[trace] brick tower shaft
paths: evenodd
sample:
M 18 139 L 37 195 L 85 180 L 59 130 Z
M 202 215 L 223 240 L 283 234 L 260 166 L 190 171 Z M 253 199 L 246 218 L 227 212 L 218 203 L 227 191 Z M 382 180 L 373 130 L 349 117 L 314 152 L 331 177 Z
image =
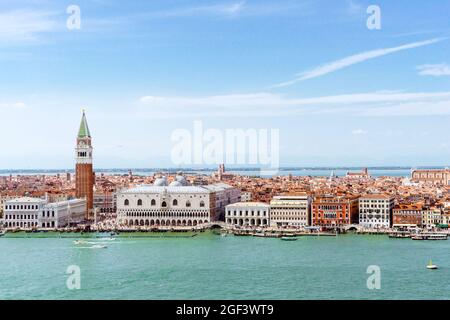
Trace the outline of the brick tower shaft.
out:
M 92 159 L 92 152 L 93 150 L 91 142 L 91 137 L 84 110 L 83 113 L 80 125 L 76 143 L 76 198 L 86 198 L 87 202 L 87 211 L 85 215 L 86 220 L 92 219 L 93 207 L 93 197 L 94 177 Z

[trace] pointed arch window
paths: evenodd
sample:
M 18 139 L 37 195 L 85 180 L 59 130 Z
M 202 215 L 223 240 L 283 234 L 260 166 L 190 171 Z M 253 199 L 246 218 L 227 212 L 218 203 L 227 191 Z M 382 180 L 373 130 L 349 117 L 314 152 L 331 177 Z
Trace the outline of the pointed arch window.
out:
M 151 202 L 151 206 L 156 206 L 156 203 L 155 199 L 152 199 Z
M 142 200 L 140 199 L 138 199 L 137 204 L 138 206 L 142 206 Z
M 200 201 L 200 207 L 205 207 L 205 202 L 204 201 Z
M 189 200 L 186 202 L 186 207 L 191 207 L 191 204 Z
M 127 199 L 125 199 L 124 204 L 124 206 L 129 206 L 129 200 Z
M 174 199 L 173 202 L 173 206 L 177 206 L 178 204 L 178 203 L 177 199 Z

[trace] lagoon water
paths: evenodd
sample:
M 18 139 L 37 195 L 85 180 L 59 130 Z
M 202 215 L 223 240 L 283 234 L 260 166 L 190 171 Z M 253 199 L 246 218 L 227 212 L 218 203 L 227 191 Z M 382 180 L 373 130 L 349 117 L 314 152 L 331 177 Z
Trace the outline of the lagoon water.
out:
M 223 238 L 208 231 L 189 238 L 178 238 L 179 234 L 165 234 L 164 237 L 130 238 L 120 235 L 113 241 L 104 241 L 109 248 L 96 250 L 89 244 L 76 246 L 73 242 L 76 238 L 61 238 L 48 234 L 46 238 L 38 238 L 29 234 L 13 234 L 0 238 L 0 299 L 331 299 L 450 299 L 450 241 L 429 242 L 406 239 L 390 239 L 386 236 L 340 235 L 336 237 L 303 237 L 296 241 L 282 241 L 278 239 L 227 236 Z M 66 271 L 69 265 L 78 265 L 81 271 L 81 290 L 69 290 L 66 286 L 67 276 Z M 368 290 L 366 283 L 369 276 L 366 272 L 369 265 L 378 265 L 381 270 L 381 290 Z M 439 266 L 440 270 L 427 270 L 426 266 L 430 258 Z M 102 239 L 91 239 L 91 243 L 101 243 Z

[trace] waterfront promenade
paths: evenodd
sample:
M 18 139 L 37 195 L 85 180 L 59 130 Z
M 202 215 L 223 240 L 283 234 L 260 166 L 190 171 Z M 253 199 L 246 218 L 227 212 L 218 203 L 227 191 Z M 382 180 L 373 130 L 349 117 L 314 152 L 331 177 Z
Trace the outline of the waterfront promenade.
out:
M 333 236 L 347 233 L 365 235 L 386 235 L 397 232 L 398 228 L 385 228 L 381 229 L 365 228 L 359 228 L 351 229 L 345 228 L 334 230 L 328 230 L 322 231 L 318 229 L 291 227 L 236 227 L 220 221 L 194 226 L 125 226 L 116 223 L 112 222 L 104 222 L 91 225 L 81 225 L 76 227 L 54 228 L 14 228 L 2 229 L 6 233 L 15 233 L 19 232 L 34 233 L 46 232 L 69 233 L 99 233 L 139 232 L 144 233 L 173 232 L 177 233 L 188 232 L 203 232 L 211 230 L 219 230 L 216 232 L 244 236 L 275 237 L 280 237 L 284 235 L 309 236 Z M 433 230 L 420 229 L 421 232 L 439 232 L 450 235 L 450 230 L 446 229 L 431 229 Z

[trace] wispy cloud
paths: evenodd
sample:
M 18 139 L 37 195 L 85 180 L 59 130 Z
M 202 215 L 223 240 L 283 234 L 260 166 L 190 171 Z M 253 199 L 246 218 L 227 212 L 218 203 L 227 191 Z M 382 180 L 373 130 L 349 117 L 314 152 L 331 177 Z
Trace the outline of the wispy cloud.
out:
M 58 26 L 55 18 L 55 14 L 47 11 L 27 10 L 14 10 L 16 11 L 0 12 L 0 41 L 6 41 L 14 43 L 27 41 L 28 42 L 37 40 L 42 33 L 54 31 L 56 30 Z
M 100 18 L 83 18 L 83 32 L 100 32 L 104 33 L 110 31 L 114 32 L 115 37 L 120 30 L 124 30 L 123 26 L 127 26 L 146 23 L 153 20 L 202 18 L 203 19 L 216 19 L 221 20 L 254 17 L 281 16 L 287 16 L 291 15 L 300 16 L 312 15 L 313 10 L 310 2 L 297 1 L 285 3 L 271 2 L 251 2 L 244 0 L 232 1 L 220 2 L 204 5 L 194 5 L 174 6 L 168 5 L 167 7 L 148 11 L 141 11 L 119 16 L 112 16 Z
M 219 116 L 231 116 L 235 117 L 244 116 L 257 116 L 264 117 L 299 115 L 345 114 L 360 116 L 419 115 L 450 114 L 450 92 L 435 92 L 431 93 L 415 92 L 380 91 L 375 92 L 304 98 L 289 98 L 282 95 L 264 92 L 248 94 L 237 94 L 197 97 L 189 97 L 145 96 L 140 99 L 140 111 L 153 117 L 170 118 L 174 117 Z
M 438 76 L 449 76 L 450 74 L 450 65 L 448 64 L 443 63 L 441 64 L 429 64 L 417 66 L 418 73 L 419 75 Z
M 219 16 L 232 16 L 237 14 L 241 12 L 244 8 L 246 4 L 246 1 L 241 1 L 237 2 L 232 2 L 224 4 L 216 4 L 203 6 L 199 6 L 180 8 L 171 9 L 167 10 L 154 12 L 148 15 L 154 16 L 161 17 L 177 17 L 200 16 L 208 16 L 212 15 Z
M 17 101 L 19 102 L 5 103 L 0 103 L 0 109 L 22 109 L 26 107 L 26 104 L 23 102 Z
M 212 17 L 225 18 L 248 17 L 261 17 L 277 15 L 292 15 L 301 16 L 310 15 L 314 10 L 312 7 L 310 2 L 303 1 L 283 2 L 262 2 L 241 0 L 239 1 L 217 2 L 218 3 L 199 6 L 195 6 L 175 7 L 157 11 L 145 12 L 134 16 L 134 19 L 161 18 L 194 17 Z
M 436 38 L 424 41 L 411 43 L 395 47 L 374 50 L 361 53 L 331 62 L 304 72 L 296 74 L 294 79 L 274 85 L 272 88 L 283 87 L 289 86 L 302 81 L 319 77 L 366 61 L 401 51 L 412 49 L 433 44 L 443 40 L 446 38 Z

